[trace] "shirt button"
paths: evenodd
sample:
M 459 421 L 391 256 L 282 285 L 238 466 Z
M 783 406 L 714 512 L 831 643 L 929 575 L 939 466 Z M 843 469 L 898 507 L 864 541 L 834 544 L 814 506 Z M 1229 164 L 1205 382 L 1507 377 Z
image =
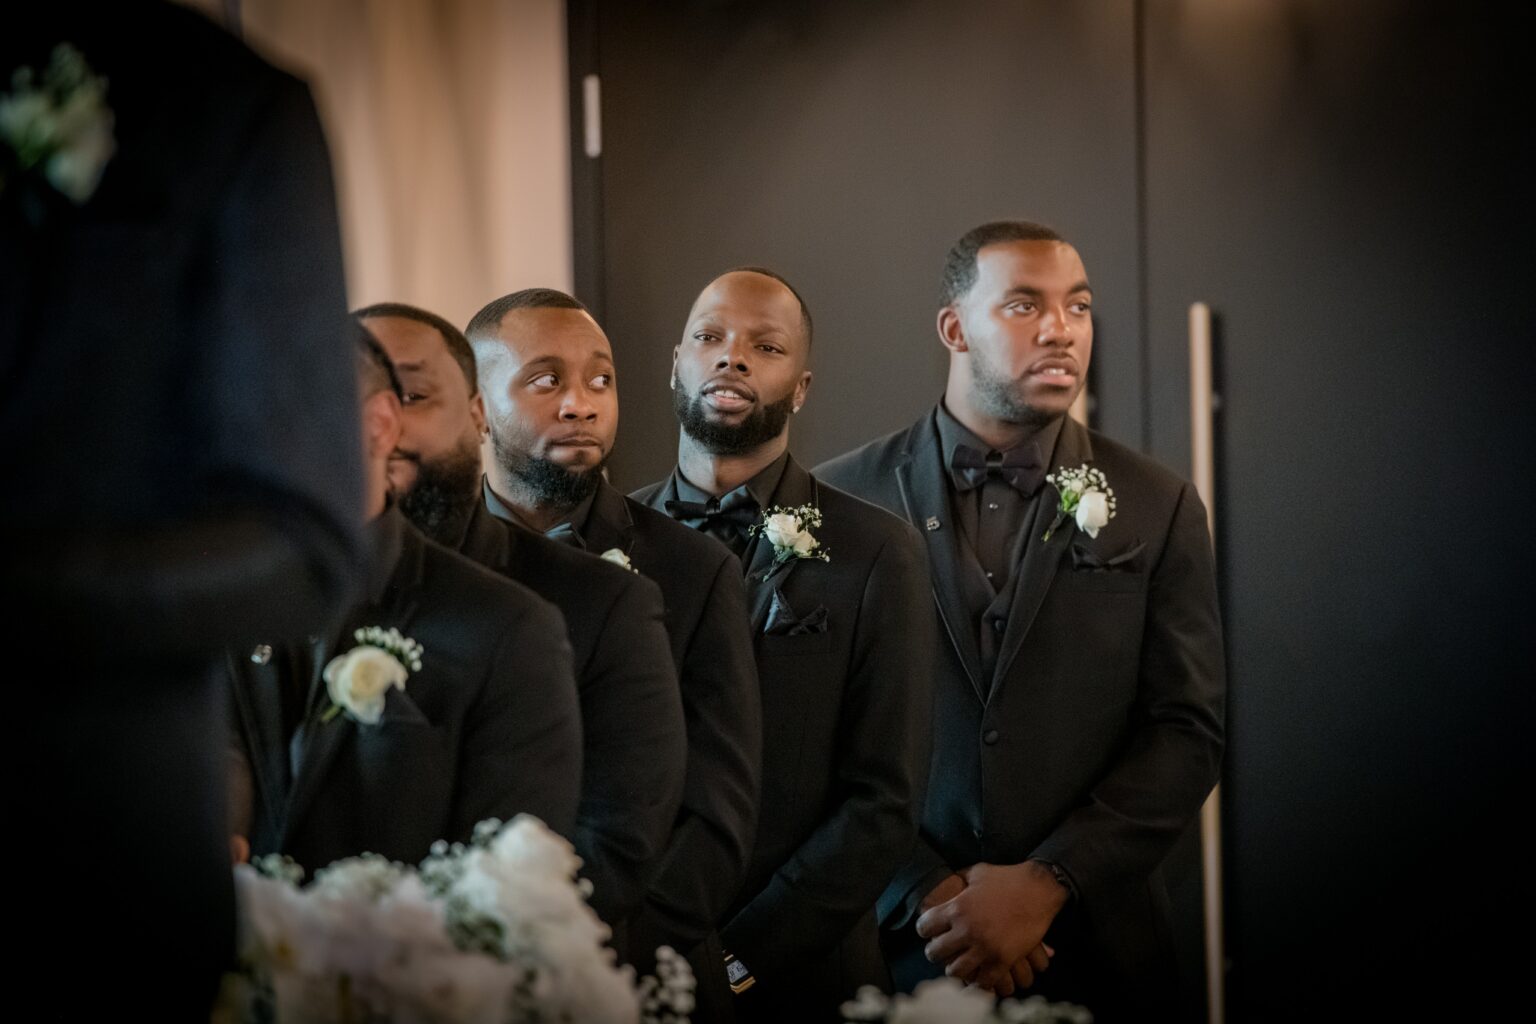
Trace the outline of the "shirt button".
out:
M 995 745 L 999 738 L 998 730 L 992 729 L 986 731 L 983 735 L 983 742 L 988 745 Z
M 987 507 L 991 510 L 996 510 L 1000 507 L 998 503 L 994 502 L 989 502 Z
M 990 571 L 985 571 L 986 578 L 990 579 L 994 579 L 994 573 Z
M 992 624 L 995 631 L 1000 632 L 1005 628 L 1005 622 L 1001 619 L 994 619 Z

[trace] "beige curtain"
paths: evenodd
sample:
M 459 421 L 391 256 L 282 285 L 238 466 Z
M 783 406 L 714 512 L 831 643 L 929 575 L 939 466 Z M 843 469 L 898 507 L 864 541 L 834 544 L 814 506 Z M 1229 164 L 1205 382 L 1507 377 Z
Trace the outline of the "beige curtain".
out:
M 354 307 L 381 301 L 405 301 L 431 309 L 462 325 L 486 302 L 511 290 L 538 285 L 569 289 L 572 277 L 564 0 L 240 0 L 242 27 L 249 44 L 310 82 L 319 103 L 336 169 L 350 301 Z

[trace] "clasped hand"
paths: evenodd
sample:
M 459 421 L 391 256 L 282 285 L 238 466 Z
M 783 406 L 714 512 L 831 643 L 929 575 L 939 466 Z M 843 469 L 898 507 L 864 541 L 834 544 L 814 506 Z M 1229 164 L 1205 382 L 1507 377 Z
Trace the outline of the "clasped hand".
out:
M 916 926 L 917 934 L 928 941 L 924 953 L 931 962 L 945 964 L 945 974 L 1005 997 L 1033 985 L 1037 973 L 1045 970 L 1054 951 L 1042 942 L 1047 930 L 1069 895 L 1046 867 L 1033 862 L 1011 865 L 977 864 L 943 881 L 924 899 Z

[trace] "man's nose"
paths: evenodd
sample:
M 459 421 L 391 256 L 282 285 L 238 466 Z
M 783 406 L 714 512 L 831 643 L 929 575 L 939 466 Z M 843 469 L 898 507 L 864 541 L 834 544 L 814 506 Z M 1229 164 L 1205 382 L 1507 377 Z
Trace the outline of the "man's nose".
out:
M 581 391 L 574 389 L 566 394 L 560 409 L 560 419 L 568 421 L 593 420 L 596 416 L 596 407 Z
M 1064 307 L 1047 308 L 1041 320 L 1038 335 L 1038 341 L 1043 344 L 1069 344 L 1073 339 L 1073 329 Z
M 741 374 L 746 374 L 751 371 L 746 357 L 750 349 L 744 341 L 737 339 L 727 341 L 715 364 L 716 370 L 732 369 Z

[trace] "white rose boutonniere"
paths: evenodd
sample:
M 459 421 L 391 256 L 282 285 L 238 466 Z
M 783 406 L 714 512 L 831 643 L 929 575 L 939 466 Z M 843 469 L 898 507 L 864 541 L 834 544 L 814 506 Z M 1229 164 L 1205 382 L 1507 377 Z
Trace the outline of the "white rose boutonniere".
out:
M 1071 515 L 1078 526 L 1092 538 L 1096 538 L 1099 532 L 1116 515 L 1116 499 L 1102 471 L 1085 464 L 1075 469 L 1062 468 L 1045 478 L 1060 494 L 1056 516 L 1041 539 L 1047 542 L 1057 528 Z
M 32 67 L 20 67 L 12 73 L 10 92 L 0 96 L 0 137 L 9 153 L 0 150 L 0 187 L 9 184 L 8 180 L 37 170 L 51 187 L 79 206 L 92 196 L 115 149 L 114 116 L 106 101 L 107 80 L 94 74 L 78 49 L 65 42 L 55 47 L 40 82 Z
M 762 522 L 749 528 L 750 535 L 763 534 L 773 546 L 776 566 L 794 559 L 814 559 L 829 561 L 829 553 L 809 531 L 822 525 L 821 511 L 814 506 L 782 507 L 775 506 L 764 511 Z
M 619 548 L 611 548 L 601 553 L 600 558 L 632 572 L 638 574 L 627 554 Z
M 380 721 L 388 691 L 392 687 L 403 691 L 410 671 L 420 671 L 423 648 L 419 643 L 403 635 L 395 628 L 366 627 L 353 632 L 359 645 L 334 658 L 326 666 L 322 674 L 333 705 L 322 715 L 321 722 L 328 722 L 343 710 L 363 724 L 376 725 Z

